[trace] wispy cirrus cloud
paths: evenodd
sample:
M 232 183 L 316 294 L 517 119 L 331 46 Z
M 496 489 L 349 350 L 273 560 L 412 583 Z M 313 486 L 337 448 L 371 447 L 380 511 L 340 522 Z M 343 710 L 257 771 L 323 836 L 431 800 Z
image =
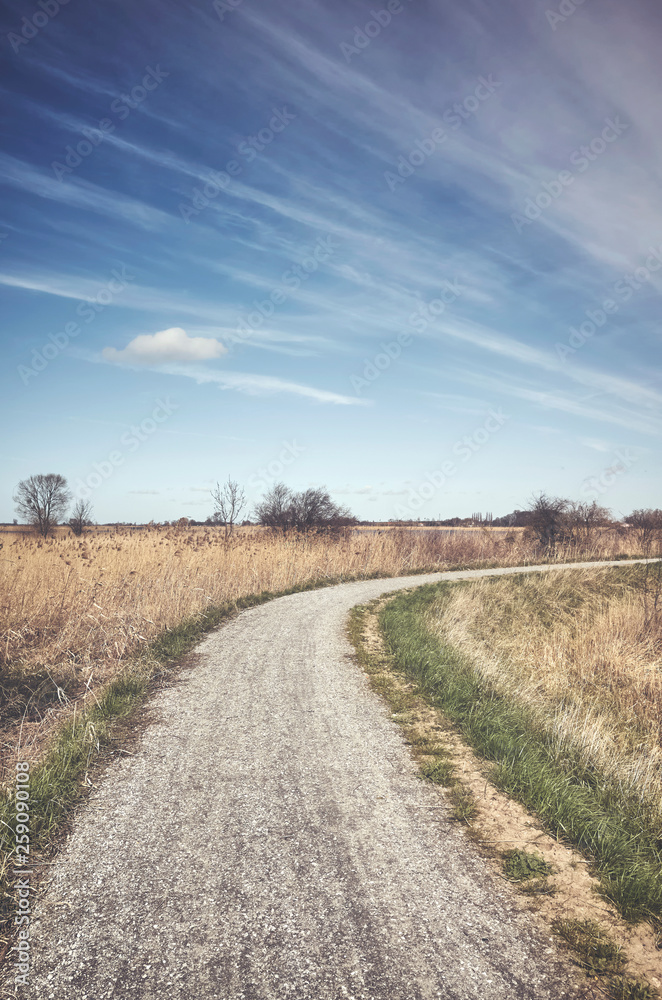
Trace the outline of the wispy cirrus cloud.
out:
M 165 212 L 124 194 L 104 188 L 80 178 L 60 181 L 51 173 L 4 153 L 0 153 L 0 183 L 43 199 L 61 203 L 67 206 L 114 218 L 146 230 L 159 230 L 170 223 L 171 217 Z
M 553 353 L 527 344 L 489 328 L 473 324 L 457 322 L 440 324 L 440 335 L 458 339 L 472 344 L 484 351 L 495 354 L 526 367 L 532 367 L 559 376 L 562 380 L 574 382 L 599 393 L 612 395 L 631 404 L 638 404 L 662 415 L 662 393 L 642 383 L 607 372 L 603 372 L 578 364 L 571 366 L 564 365 Z
M 254 396 L 269 396 L 283 393 L 308 398 L 320 403 L 327 403 L 343 406 L 365 406 L 370 404 L 364 400 L 271 376 L 238 372 L 219 372 L 202 369 L 193 369 L 170 365 L 158 368 L 161 373 L 177 376 L 184 376 L 193 379 L 200 384 L 213 383 L 224 389 L 233 389 Z
M 594 423 L 619 426 L 641 434 L 659 436 L 662 429 L 659 414 L 648 415 L 635 407 L 605 401 L 600 406 L 595 396 L 577 397 L 559 388 L 551 388 L 547 386 L 526 384 L 525 380 L 503 371 L 497 375 L 475 370 L 456 370 L 453 375 L 466 384 L 488 390 L 492 393 L 528 402 L 539 409 L 556 411 Z

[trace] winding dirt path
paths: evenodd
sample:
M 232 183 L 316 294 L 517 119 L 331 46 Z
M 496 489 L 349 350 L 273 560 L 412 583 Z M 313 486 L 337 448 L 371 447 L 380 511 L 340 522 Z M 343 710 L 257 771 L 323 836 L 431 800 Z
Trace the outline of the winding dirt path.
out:
M 542 926 L 518 907 L 509 888 L 491 876 L 463 832 L 451 822 L 437 790 L 421 781 L 394 722 L 353 661 L 344 629 L 349 608 L 384 593 L 439 580 L 599 565 L 590 563 L 569 566 L 470 571 L 359 582 L 285 597 L 244 612 L 197 647 L 195 665 L 149 703 L 158 720 L 149 726 L 136 753 L 111 766 L 82 810 L 75 830 L 53 868 L 53 880 L 37 909 L 33 927 L 31 985 L 20 993 L 29 998 L 215 1000 L 430 1000 L 434 998 L 563 1000 L 580 996 L 584 986 Z

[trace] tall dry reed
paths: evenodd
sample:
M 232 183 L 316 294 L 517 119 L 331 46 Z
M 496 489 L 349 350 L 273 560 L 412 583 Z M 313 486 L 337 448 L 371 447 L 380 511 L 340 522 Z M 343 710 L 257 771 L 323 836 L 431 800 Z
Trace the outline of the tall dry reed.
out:
M 624 793 L 648 802 L 662 823 L 662 575 L 658 567 L 633 567 L 625 569 L 585 570 L 478 581 L 454 590 L 449 599 L 438 606 L 430 621 L 434 630 L 448 643 L 467 655 L 482 678 L 513 702 L 525 705 L 541 727 L 550 734 L 560 756 L 566 747 L 623 789 Z
M 340 539 L 275 535 L 255 528 L 238 529 L 227 543 L 218 528 L 146 528 L 140 529 L 92 530 L 79 539 L 62 529 L 56 538 L 45 540 L 23 533 L 3 532 L 0 556 L 0 690 L 5 706 L 0 715 L 0 740 L 8 753 L 16 743 L 16 727 L 20 724 L 23 744 L 41 740 L 46 729 L 113 676 L 159 634 L 209 607 L 265 591 L 277 592 L 314 581 L 400 575 L 418 571 L 493 563 L 515 565 L 540 559 L 534 542 L 521 531 L 462 530 L 458 531 L 391 529 L 353 532 Z M 614 532 L 602 532 L 584 553 L 559 551 L 557 559 L 572 557 L 607 558 L 634 550 L 628 539 Z
M 119 529 L 111 533 L 91 532 L 81 540 L 67 533 L 47 542 L 26 534 L 4 535 L 4 548 L 0 560 L 0 665 L 19 661 L 23 664 L 93 663 L 122 660 L 159 633 L 205 607 L 263 591 L 282 591 L 308 581 L 376 575 L 399 575 L 423 569 L 436 569 L 494 561 L 512 565 L 536 559 L 535 545 L 520 532 L 508 534 L 486 531 L 455 532 L 391 530 L 351 534 L 343 539 L 275 535 L 255 529 L 238 530 L 227 544 L 215 529 L 156 529 Z M 623 539 L 608 535 L 599 539 L 588 556 L 608 558 L 625 550 Z M 557 553 L 562 561 L 569 553 Z

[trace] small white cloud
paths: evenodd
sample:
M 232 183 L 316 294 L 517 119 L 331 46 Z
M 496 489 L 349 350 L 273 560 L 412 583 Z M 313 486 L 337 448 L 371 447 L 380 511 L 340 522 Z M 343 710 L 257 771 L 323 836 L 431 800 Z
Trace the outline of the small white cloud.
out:
M 104 348 L 102 352 L 104 358 L 108 361 L 115 363 L 138 364 L 151 366 L 174 362 L 200 362 L 220 357 L 227 353 L 227 349 L 219 340 L 203 337 L 189 337 L 183 328 L 170 328 L 151 335 L 145 334 L 137 336 L 122 350 L 110 347 Z

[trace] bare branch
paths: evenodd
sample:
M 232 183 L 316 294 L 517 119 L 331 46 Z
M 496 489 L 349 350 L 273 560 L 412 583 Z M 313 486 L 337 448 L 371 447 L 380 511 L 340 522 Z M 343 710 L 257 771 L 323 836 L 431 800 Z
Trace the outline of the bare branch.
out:
M 78 499 L 75 504 L 70 518 L 68 524 L 75 535 L 79 536 L 83 534 L 84 528 L 92 525 L 92 503 L 88 500 Z
M 234 529 L 235 525 L 246 505 L 245 494 L 237 482 L 228 477 L 226 482 L 222 486 L 217 482 L 215 488 L 210 493 L 215 506 L 213 517 L 214 523 L 222 523 L 225 528 L 225 538 L 227 539 Z

